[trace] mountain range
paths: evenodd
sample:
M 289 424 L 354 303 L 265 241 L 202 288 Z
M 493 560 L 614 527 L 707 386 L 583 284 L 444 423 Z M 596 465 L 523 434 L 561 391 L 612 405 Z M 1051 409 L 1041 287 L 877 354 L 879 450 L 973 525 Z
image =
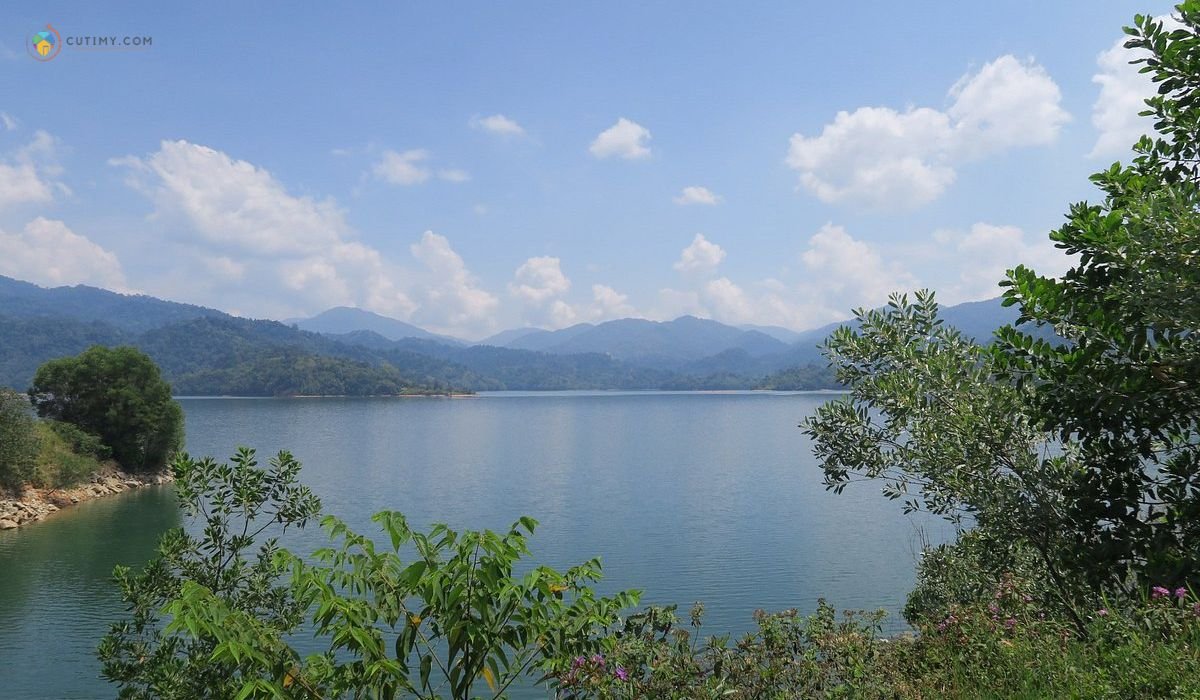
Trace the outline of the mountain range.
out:
M 24 389 L 38 366 L 48 359 L 80 352 L 93 344 L 132 344 L 153 357 L 178 394 L 211 395 L 380 394 L 495 390 L 599 389 L 817 389 L 837 386 L 816 345 L 841 323 L 800 332 L 771 327 L 735 327 L 690 315 L 664 322 L 630 318 L 550 330 L 527 328 L 505 331 L 475 343 L 432 333 L 417 326 L 359 309 L 338 307 L 309 318 L 276 321 L 239 318 L 210 308 L 84 286 L 47 288 L 0 276 L 0 384 Z M 1016 311 L 991 300 L 943 308 L 946 322 L 983 341 L 995 328 L 1016 319 Z

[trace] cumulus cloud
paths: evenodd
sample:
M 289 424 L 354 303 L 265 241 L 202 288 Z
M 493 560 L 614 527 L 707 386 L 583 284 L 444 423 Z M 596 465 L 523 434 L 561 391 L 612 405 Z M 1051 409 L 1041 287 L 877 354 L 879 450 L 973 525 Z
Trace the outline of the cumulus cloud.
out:
M 463 259 L 451 246 L 447 237 L 426 230 L 419 242 L 410 246 L 411 253 L 430 273 L 428 281 L 418 289 L 420 305 L 414 316 L 417 321 L 428 324 L 437 331 L 474 333 L 485 332 L 495 327 L 493 315 L 499 304 L 499 300 L 479 285 L 478 281 L 469 271 Z
M 1120 38 L 1109 48 L 1097 56 L 1098 71 L 1091 80 L 1100 86 L 1100 92 L 1093 106 L 1092 122 L 1099 135 L 1089 157 L 1106 157 L 1127 153 L 1140 137 L 1153 131 L 1151 120 L 1138 114 L 1146 108 L 1145 100 L 1157 93 L 1150 75 L 1138 73 L 1140 65 L 1131 65 L 1130 61 L 1150 55 L 1143 49 L 1125 49 L 1126 38 Z M 1156 17 L 1169 29 L 1178 28 L 1180 24 L 1170 16 Z
M 58 178 L 63 172 L 57 161 L 58 141 L 47 132 L 39 130 L 35 132 L 30 141 L 5 158 L 0 158 L 0 211 L 21 204 L 44 204 L 53 200 L 56 193 L 69 195 L 70 191 Z M 16 123 L 5 115 L 5 129 L 16 128 Z
M 800 173 L 800 185 L 826 203 L 863 204 L 877 208 L 912 208 L 935 200 L 955 181 L 957 164 L 1013 148 L 1051 144 L 1070 117 L 1061 106 L 1061 93 L 1056 83 L 1038 63 L 1005 55 L 962 77 L 949 89 L 950 107 L 944 111 L 927 107 L 912 107 L 902 112 L 888 107 L 863 107 L 851 112 L 840 112 L 817 136 L 792 135 L 786 163 Z
M 879 305 L 891 292 L 912 290 L 918 286 L 917 280 L 898 262 L 889 262 L 869 243 L 854 238 L 841 226 L 826 224 L 809 239 L 807 248 L 801 255 L 801 261 L 810 272 L 819 273 L 823 296 L 836 300 L 837 304 L 846 309 L 862 305 Z
M 50 286 L 77 284 L 89 284 L 119 291 L 126 291 L 126 279 L 117 256 L 84 236 L 77 234 L 61 221 L 38 217 L 27 224 L 21 232 L 9 234 L 0 229 L 0 274 L 11 276 Z
M 543 256 L 530 258 L 517 268 L 513 282 L 509 284 L 509 290 L 517 298 L 527 303 L 540 304 L 565 293 L 570 289 L 571 283 L 561 269 L 561 260 L 556 257 Z
M 470 121 L 470 125 L 474 128 L 479 129 L 494 134 L 504 136 L 518 136 L 522 135 L 526 132 L 519 123 L 501 114 L 495 114 L 484 117 L 475 117 Z
M 423 149 L 415 149 L 402 152 L 388 150 L 384 151 L 379 161 L 374 164 L 372 171 L 377 178 L 391 184 L 409 186 L 423 183 L 429 179 L 431 172 L 425 164 L 429 156 L 428 152 Z
M 349 231 L 342 214 L 332 200 L 319 201 L 292 195 L 266 170 L 208 147 L 180 140 L 162 142 L 158 151 L 144 157 L 127 156 L 110 162 L 130 169 L 130 184 L 154 200 L 159 217 L 181 217 L 206 242 L 230 251 L 260 255 L 297 255 L 317 253 L 338 242 Z
M 972 225 L 969 231 L 940 230 L 933 234 L 942 268 L 958 271 L 957 278 L 947 280 L 938 290 L 941 301 L 951 304 L 993 298 L 1000 294 L 999 282 L 1003 279 L 1007 270 L 1023 264 L 1044 275 L 1057 276 L 1067 269 L 1071 260 L 1044 236 L 1027 242 L 1024 232 L 1018 227 L 979 222 Z
M 352 305 L 403 318 L 415 311 L 416 304 L 396 281 L 402 275 L 374 248 L 353 240 L 354 235 L 334 201 L 292 195 L 269 171 L 207 147 L 183 141 L 163 141 L 158 151 L 143 157 L 128 156 L 111 162 L 130 171 L 129 183 L 156 204 L 152 218 L 172 230 L 176 261 L 180 268 L 159 283 L 173 293 L 215 299 L 226 307 L 269 316 L 299 315 L 338 305 Z M 214 274 L 211 280 L 194 279 L 188 272 L 193 264 L 199 264 Z
M 651 138 L 649 130 L 637 123 L 622 117 L 612 126 L 600 133 L 590 145 L 589 150 L 596 158 L 604 159 L 612 157 L 619 157 L 625 159 L 642 159 L 651 156 L 651 151 L 647 144 Z
M 721 197 L 705 187 L 699 186 L 687 186 L 682 189 L 680 195 L 672 200 L 679 205 L 715 205 L 721 202 Z
M 628 296 L 607 285 L 595 284 L 591 287 L 593 299 L 589 315 L 589 320 L 598 321 L 639 316 L 639 312 L 629 303 Z
M 680 259 L 673 266 L 675 270 L 682 272 L 693 272 L 710 273 L 714 271 L 725 257 L 726 253 L 719 245 L 708 241 L 704 235 L 697 233 L 691 243 L 681 251 Z

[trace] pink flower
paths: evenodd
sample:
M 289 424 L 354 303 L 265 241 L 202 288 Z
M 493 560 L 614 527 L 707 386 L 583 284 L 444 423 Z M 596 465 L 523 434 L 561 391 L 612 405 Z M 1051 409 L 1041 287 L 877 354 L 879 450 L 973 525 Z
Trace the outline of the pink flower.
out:
M 628 674 L 626 670 L 621 666 L 617 666 L 614 673 L 615 676 L 622 681 L 628 681 Z
M 1010 630 L 1016 626 L 1017 622 L 1016 618 L 1009 618 L 1004 621 L 1005 627 Z
M 1188 592 L 1185 587 L 1178 587 L 1174 592 L 1175 597 L 1181 600 L 1187 596 Z
M 1151 593 L 1151 599 L 1158 599 L 1170 596 L 1170 591 L 1164 587 L 1160 586 L 1153 586 Z
M 1101 617 L 1105 617 L 1109 614 L 1107 609 L 1106 608 L 1102 608 L 1098 610 L 1097 611 L 1097 616 Z

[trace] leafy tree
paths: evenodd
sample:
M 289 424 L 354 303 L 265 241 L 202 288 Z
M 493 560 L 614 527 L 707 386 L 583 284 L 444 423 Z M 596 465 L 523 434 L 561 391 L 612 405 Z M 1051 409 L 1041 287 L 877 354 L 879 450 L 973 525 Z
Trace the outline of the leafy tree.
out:
M 158 368 L 145 354 L 132 347 L 108 348 L 96 345 L 78 356 L 52 360 L 39 367 L 28 393 L 40 416 L 68 422 L 97 435 L 111 450 L 113 456 L 125 469 L 151 471 L 163 468 L 173 453 L 183 445 L 183 415 L 180 406 L 172 399 L 170 386 L 161 378 Z
M 31 480 L 35 474 L 38 449 L 38 444 L 34 422 L 28 402 L 24 396 L 8 389 L 0 388 L 0 486 L 14 489 Z
M 185 595 L 203 589 L 213 611 L 244 616 L 263 629 L 283 633 L 296 629 L 303 617 L 303 607 L 279 580 L 275 559 L 279 551 L 275 537 L 258 540 L 271 527 L 281 533 L 292 527 L 302 527 L 319 512 L 320 501 L 296 480 L 301 465 L 288 453 L 280 452 L 265 469 L 259 467 L 253 450 L 240 448 L 229 464 L 181 455 L 173 463 L 176 491 L 185 514 L 204 516 L 204 528 L 197 538 L 180 529 L 166 533 L 159 544 L 159 556 L 138 573 L 119 566 L 114 574 L 132 617 L 114 624 L 98 648 L 104 677 L 120 686 L 121 698 L 215 698 L 234 697 L 244 681 L 241 660 L 214 655 L 217 643 L 211 636 L 190 634 L 195 627 L 164 626 L 163 608 Z
M 825 351 L 851 394 L 820 409 L 803 427 L 813 439 L 829 487 L 839 490 L 857 477 L 883 479 L 887 496 L 904 500 L 907 508 L 937 512 L 977 528 L 979 536 L 939 552 L 929 580 L 960 579 L 947 557 L 968 557 L 982 578 L 1036 562 L 1032 574 L 1083 631 L 1082 607 L 1106 593 L 1130 594 L 1149 585 L 1200 585 L 1200 311 L 1200 61 L 1200 2 L 1191 0 L 1177 7 L 1181 28 L 1168 29 L 1152 18 L 1137 16 L 1127 47 L 1145 49 L 1150 57 L 1138 60 L 1159 86 L 1159 95 L 1147 101 L 1158 136 L 1140 139 L 1132 165 L 1116 165 L 1092 177 L 1105 196 L 1100 204 L 1073 204 L 1065 224 L 1050 237 L 1078 262 L 1060 279 L 1047 278 L 1021 266 L 1008 273 L 1004 303 L 1021 307 L 1017 323 L 999 330 L 995 342 L 985 349 L 942 326 L 932 294 L 893 298 L 886 311 L 857 312 L 861 330 L 841 329 L 828 340 Z
M 1116 164 L 1091 178 L 1104 195 L 1102 202 L 1073 204 L 1065 224 L 1050 237 L 1079 262 L 1060 279 L 1049 279 L 1021 266 L 1009 273 L 1004 303 L 1020 305 L 1020 322 L 1056 330 L 1063 343 L 1036 342 L 1027 332 L 1011 327 L 1001 329 L 995 355 L 1004 375 L 1031 389 L 1033 419 L 1079 451 L 1079 469 L 1065 488 L 1062 524 L 1073 543 L 1070 562 L 1097 586 L 1152 580 L 1169 586 L 1200 582 L 1200 293 L 1200 36 L 1200 2 L 1188 1 L 1176 8 L 1181 27 L 1173 30 L 1151 17 L 1138 16 L 1125 46 L 1149 52 L 1137 61 L 1159 87 L 1144 114 L 1154 117 L 1157 136 L 1140 139 L 1131 165 Z M 1130 570 L 1141 577 L 1122 580 Z
M 599 634 L 615 622 L 618 611 L 637 602 L 636 592 L 598 598 L 587 585 L 601 576 L 595 559 L 561 573 L 544 566 L 517 573 L 536 522 L 523 517 L 506 532 L 457 532 L 440 524 L 423 533 L 411 529 L 400 513 L 382 512 L 374 517 L 391 546 L 383 548 L 330 516 L 323 521 L 336 545 L 316 552 L 310 561 L 278 549 L 273 537 L 253 546 L 269 527 L 303 526 L 320 509 L 317 499 L 297 481 L 299 466 L 286 452 L 273 459 L 270 471 L 257 468 L 253 450 L 241 449 L 229 465 L 182 456 L 173 464 L 184 509 L 204 516 L 203 536 L 194 539 L 180 531 L 163 538 L 160 557 L 138 576 L 119 568 L 116 575 L 134 617 L 115 626 L 99 648 L 106 678 L 121 685 L 122 698 L 278 697 L 469 698 L 487 688 L 486 696 L 500 698 L 519 677 L 551 679 L 577 655 L 598 652 Z M 328 652 L 303 658 L 287 641 L 306 619 L 318 638 L 328 641 Z

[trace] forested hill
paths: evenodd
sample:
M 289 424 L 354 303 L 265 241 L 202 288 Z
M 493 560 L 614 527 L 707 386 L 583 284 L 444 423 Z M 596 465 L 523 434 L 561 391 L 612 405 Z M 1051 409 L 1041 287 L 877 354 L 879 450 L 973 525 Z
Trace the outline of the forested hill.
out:
M 236 317 L 208 308 L 82 286 L 48 289 L 0 276 L 0 384 L 24 390 L 39 365 L 49 359 L 78 353 L 92 345 L 131 345 L 142 349 L 159 365 L 177 393 L 195 395 L 363 395 L 494 390 L 635 389 L 817 389 L 838 387 L 816 346 L 834 326 L 801 333 L 793 344 L 754 329 L 738 329 L 709 320 L 686 317 L 666 322 L 627 319 L 554 331 L 509 332 L 488 341 L 511 346 L 471 345 L 429 333 L 408 324 L 357 310 L 340 310 L 322 317 L 337 328 L 352 328 L 356 319 L 399 338 L 394 340 L 368 328 L 336 334 L 307 331 L 290 324 Z M 993 301 L 947 308 L 945 314 L 953 326 L 960 319 L 971 334 L 982 336 L 1015 314 Z

